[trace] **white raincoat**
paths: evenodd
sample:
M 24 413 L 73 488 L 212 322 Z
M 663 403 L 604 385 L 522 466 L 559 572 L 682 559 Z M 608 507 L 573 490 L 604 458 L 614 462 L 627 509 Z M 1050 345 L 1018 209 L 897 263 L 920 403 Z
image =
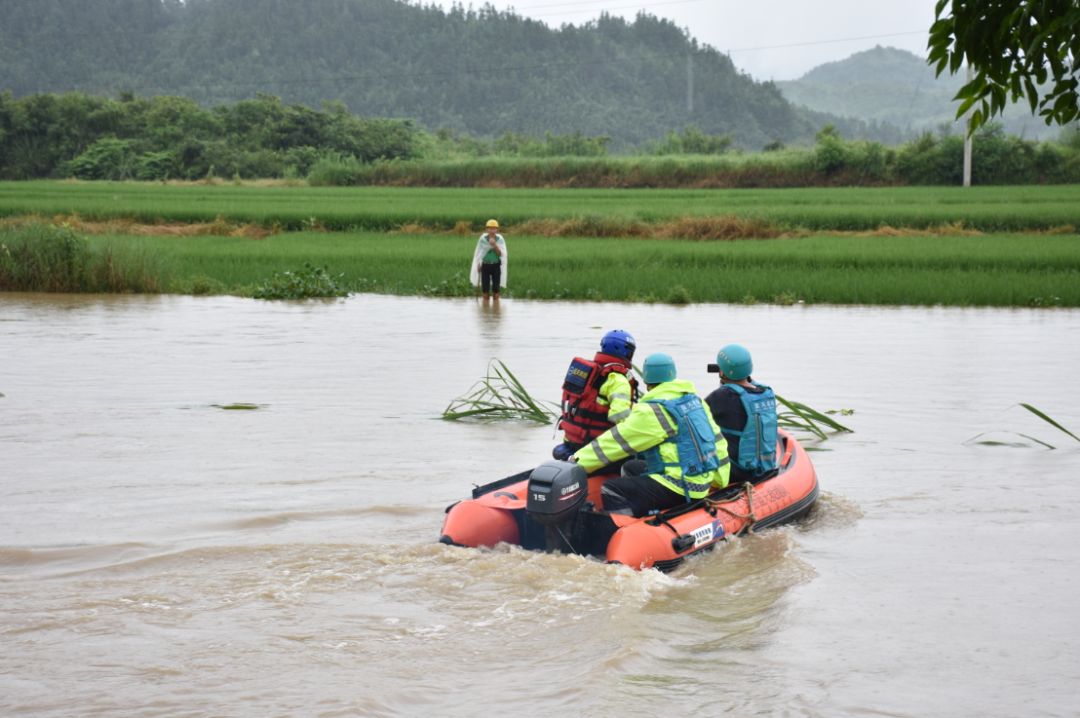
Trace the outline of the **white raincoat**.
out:
M 486 233 L 480 236 L 475 249 L 470 269 L 470 282 L 475 287 L 479 287 L 481 284 L 479 271 L 478 267 L 490 247 Z M 504 289 L 507 285 L 507 269 L 508 265 L 507 256 L 507 249 L 505 240 L 501 234 L 496 234 L 496 241 L 497 245 L 501 251 L 500 262 L 501 266 L 500 287 Z

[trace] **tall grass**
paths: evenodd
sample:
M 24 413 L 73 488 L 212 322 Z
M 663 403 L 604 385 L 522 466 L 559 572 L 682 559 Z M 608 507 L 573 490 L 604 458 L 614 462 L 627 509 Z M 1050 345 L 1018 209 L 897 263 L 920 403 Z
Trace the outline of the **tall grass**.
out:
M 11 291 L 76 292 L 127 292 L 150 293 L 162 291 L 165 285 L 161 262 L 142 248 L 130 246 L 118 247 L 108 242 L 92 244 L 68 228 L 44 224 L 33 223 L 25 225 L 0 229 L 0 290 Z
M 0 217 L 36 213 L 47 217 L 76 214 L 86 219 L 103 220 L 122 218 L 151 223 L 234 222 L 284 229 L 385 230 L 416 224 L 435 229 L 461 228 L 479 231 L 486 218 L 495 217 L 511 229 L 526 222 L 574 221 L 609 236 L 633 235 L 632 227 L 691 218 L 730 217 L 766 223 L 784 230 L 874 231 L 883 225 L 924 229 L 949 225 L 984 231 L 1025 231 L 1080 226 L 1080 184 L 1029 187 L 835 188 L 748 190 L 692 189 L 619 190 L 577 189 L 450 189 L 375 187 L 352 188 L 179 185 L 140 183 L 35 181 L 20 183 L 0 183 Z

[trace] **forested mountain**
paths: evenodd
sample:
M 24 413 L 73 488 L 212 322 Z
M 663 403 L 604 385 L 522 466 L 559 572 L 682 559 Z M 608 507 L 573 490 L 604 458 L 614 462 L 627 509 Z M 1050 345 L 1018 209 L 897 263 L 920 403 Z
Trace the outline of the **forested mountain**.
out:
M 737 71 L 728 57 L 699 44 L 671 22 L 643 14 L 632 22 L 606 16 L 584 25 L 552 29 L 539 22 L 486 6 L 477 11 L 457 6 L 449 11 L 391 0 L 1 0 L 0 5 L 0 88 L 16 95 L 77 90 L 105 96 L 180 94 L 208 106 L 268 94 L 319 109 L 325 101 L 338 101 L 361 116 L 413 118 L 432 130 L 443 128 L 491 137 L 510 132 L 534 135 L 575 133 L 611 137 L 613 148 L 635 146 L 691 125 L 713 135 L 730 133 L 736 146 L 757 149 L 768 143 L 809 141 L 824 122 L 834 122 L 845 136 L 895 140 L 895 131 L 794 108 L 773 83 L 760 83 Z
M 885 122 L 900 128 L 909 136 L 925 130 L 935 131 L 943 126 L 953 126 L 957 104 L 952 99 L 964 82 L 964 74 L 936 76 L 924 59 L 912 53 L 894 48 L 879 47 L 854 54 L 844 60 L 820 65 L 797 80 L 776 83 L 785 97 L 795 104 L 816 110 L 855 118 L 868 122 Z M 1032 117 L 1027 103 L 1007 108 L 1002 123 L 1006 132 L 1031 139 L 1055 138 L 1060 132 L 1060 128 L 1047 126 L 1040 118 Z M 958 124 L 954 131 L 962 131 Z

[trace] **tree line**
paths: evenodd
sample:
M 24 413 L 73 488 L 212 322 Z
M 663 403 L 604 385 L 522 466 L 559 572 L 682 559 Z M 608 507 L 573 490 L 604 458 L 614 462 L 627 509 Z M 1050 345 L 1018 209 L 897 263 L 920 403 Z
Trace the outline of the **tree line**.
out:
M 19 98 L 0 92 L 0 179 L 73 178 L 92 180 L 168 180 L 292 178 L 325 185 L 385 184 L 443 186 L 566 186 L 665 187 L 792 186 L 878 184 L 958 184 L 962 166 L 963 140 L 958 135 L 926 133 L 896 147 L 869 140 L 845 139 L 839 128 L 827 124 L 810 146 L 790 147 L 776 140 L 759 153 L 747 153 L 734 146 L 731 135 L 711 134 L 691 125 L 646 141 L 631 154 L 613 152 L 609 137 L 574 133 L 533 135 L 506 132 L 490 140 L 446 129 L 430 133 L 411 120 L 360 117 L 349 112 L 341 102 L 326 103 L 319 111 L 267 95 L 207 109 L 189 98 L 171 96 L 103 98 L 80 93 L 40 94 Z M 1033 142 L 1005 134 L 997 124 L 982 128 L 975 140 L 975 181 L 982 184 L 1003 184 L 1080 182 L 1080 132 L 1066 132 L 1060 142 Z

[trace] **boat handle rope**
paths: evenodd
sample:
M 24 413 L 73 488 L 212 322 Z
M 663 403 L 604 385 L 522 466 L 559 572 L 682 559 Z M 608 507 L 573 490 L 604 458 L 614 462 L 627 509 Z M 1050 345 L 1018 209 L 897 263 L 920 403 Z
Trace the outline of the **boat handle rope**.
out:
M 740 514 L 718 503 L 707 499 L 706 502 L 711 509 L 722 511 L 734 518 L 747 520 L 745 525 L 733 535 L 738 536 L 744 533 L 754 533 L 753 527 L 757 520 L 754 512 L 753 499 L 753 485 L 747 481 L 743 486 L 744 492 L 747 498 L 748 510 L 747 514 Z

